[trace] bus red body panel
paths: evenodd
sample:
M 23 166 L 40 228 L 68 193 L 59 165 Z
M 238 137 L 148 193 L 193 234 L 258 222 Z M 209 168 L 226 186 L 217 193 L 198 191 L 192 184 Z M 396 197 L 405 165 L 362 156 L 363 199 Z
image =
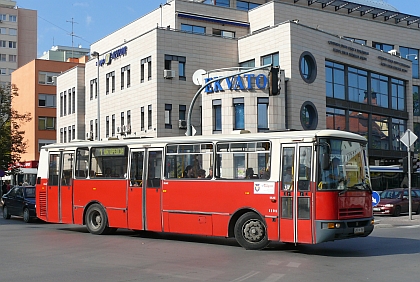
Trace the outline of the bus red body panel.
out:
M 141 187 L 129 187 L 128 190 L 128 228 L 135 230 L 143 230 L 143 214 L 142 210 L 143 204 L 142 198 L 143 188 Z
M 72 224 L 73 222 L 73 189 L 72 185 L 68 185 L 66 186 L 62 186 L 60 191 L 61 197 L 60 204 L 61 202 L 61 221 L 59 222 L 66 224 Z

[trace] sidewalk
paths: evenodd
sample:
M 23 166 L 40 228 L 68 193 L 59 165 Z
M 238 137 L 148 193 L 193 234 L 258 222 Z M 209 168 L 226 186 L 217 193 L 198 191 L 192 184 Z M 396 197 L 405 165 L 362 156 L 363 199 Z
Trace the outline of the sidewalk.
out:
M 405 214 L 397 217 L 389 216 L 375 216 L 375 228 L 384 228 L 399 227 L 403 227 L 420 226 L 420 215 L 417 215 L 413 214 L 412 216 L 412 220 L 410 220 L 409 215 Z

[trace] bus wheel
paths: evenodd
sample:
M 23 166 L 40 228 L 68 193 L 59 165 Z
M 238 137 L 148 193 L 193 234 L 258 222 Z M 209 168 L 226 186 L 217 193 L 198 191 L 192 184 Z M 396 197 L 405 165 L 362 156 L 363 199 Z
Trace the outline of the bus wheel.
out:
M 241 216 L 235 224 L 234 231 L 235 237 L 238 243 L 243 247 L 248 250 L 259 250 L 265 248 L 269 243 L 266 230 L 266 226 L 260 217 L 256 213 L 252 212 L 247 212 Z
M 98 204 L 92 204 L 88 209 L 85 216 L 86 227 L 90 233 L 98 235 L 108 234 L 109 229 L 108 224 L 107 214 L 106 213 L 102 206 Z
M 25 223 L 29 223 L 31 221 L 29 209 L 28 208 L 24 208 L 23 213 L 23 219 Z
M 7 206 L 4 206 L 3 209 L 3 218 L 6 219 L 10 219 L 11 217 L 11 216 L 8 212 L 8 210 Z

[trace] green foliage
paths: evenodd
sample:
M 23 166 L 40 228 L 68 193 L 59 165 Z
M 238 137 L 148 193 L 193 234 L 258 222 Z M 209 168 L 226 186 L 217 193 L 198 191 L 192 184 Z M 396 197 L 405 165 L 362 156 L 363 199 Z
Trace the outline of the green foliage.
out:
M 12 101 L 14 97 L 18 96 L 17 88 L 5 87 L 1 86 L 0 89 L 0 169 L 6 171 L 14 164 L 20 161 L 21 155 L 26 152 L 27 142 L 24 138 L 24 131 L 20 129 L 22 124 L 31 120 L 31 115 L 28 113 L 21 114 L 12 108 Z M 12 174 L 16 171 L 13 170 L 9 172 Z

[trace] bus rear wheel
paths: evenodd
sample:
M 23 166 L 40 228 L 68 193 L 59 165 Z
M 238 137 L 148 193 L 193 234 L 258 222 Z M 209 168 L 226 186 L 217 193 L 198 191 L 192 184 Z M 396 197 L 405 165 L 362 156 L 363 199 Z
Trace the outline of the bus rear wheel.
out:
M 86 226 L 89 232 L 96 235 L 101 235 L 108 234 L 111 230 L 108 226 L 108 220 L 107 215 L 104 209 L 101 205 L 97 204 L 92 204 L 88 209 L 86 213 L 85 218 Z
M 260 250 L 266 247 L 269 243 L 265 224 L 261 218 L 256 213 L 252 212 L 247 212 L 240 217 L 235 224 L 234 231 L 235 237 L 238 243 L 243 247 L 248 250 Z

